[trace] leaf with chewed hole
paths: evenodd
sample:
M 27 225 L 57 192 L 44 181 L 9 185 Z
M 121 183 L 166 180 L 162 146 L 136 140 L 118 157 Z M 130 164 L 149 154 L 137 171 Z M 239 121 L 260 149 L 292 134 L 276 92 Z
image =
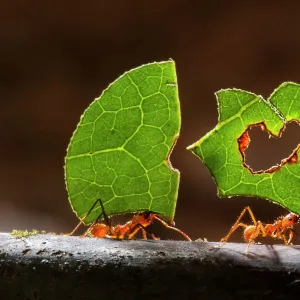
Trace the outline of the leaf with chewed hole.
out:
M 169 156 L 179 134 L 180 124 L 180 111 L 175 66 L 175 62 L 171 61 L 147 64 L 127 72 L 110 85 L 99 98 L 95 99 L 83 114 L 70 142 L 67 152 L 65 167 L 65 177 L 70 203 L 75 213 L 80 219 L 84 217 L 97 199 L 101 199 L 107 215 L 150 210 L 174 219 L 178 191 L 179 179 L 179 172 L 171 167 Z M 89 224 L 97 218 L 102 211 L 98 204 L 86 220 L 84 224 Z
M 249 92 L 236 89 L 230 89 L 222 90 L 216 93 L 219 110 L 219 122 L 215 128 L 194 144 L 187 148 L 199 157 L 209 170 L 217 185 L 219 197 L 241 196 L 254 196 L 270 200 L 279 204 L 293 212 L 300 214 L 300 165 L 298 160 L 300 144 L 291 152 L 290 156 L 282 160 L 281 163 L 267 170 L 253 171 L 245 162 L 245 150 L 251 142 L 247 131 L 253 126 L 259 126 L 275 137 L 280 137 L 285 128 L 287 123 L 293 121 L 300 122 L 300 85 L 288 81 L 276 89 L 267 101 L 261 97 Z

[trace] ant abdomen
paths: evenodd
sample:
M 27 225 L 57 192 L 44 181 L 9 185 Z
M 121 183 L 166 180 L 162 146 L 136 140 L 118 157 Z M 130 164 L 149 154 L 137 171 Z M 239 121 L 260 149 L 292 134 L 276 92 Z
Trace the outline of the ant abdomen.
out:
M 244 231 L 244 240 L 247 242 L 249 242 L 257 238 L 258 234 L 258 232 L 255 232 L 257 227 L 253 225 L 250 225 L 246 227 Z
M 104 237 L 108 234 L 109 228 L 110 227 L 104 224 L 98 223 L 94 225 L 90 228 L 90 230 L 91 234 L 95 237 L 99 238 L 103 238 Z

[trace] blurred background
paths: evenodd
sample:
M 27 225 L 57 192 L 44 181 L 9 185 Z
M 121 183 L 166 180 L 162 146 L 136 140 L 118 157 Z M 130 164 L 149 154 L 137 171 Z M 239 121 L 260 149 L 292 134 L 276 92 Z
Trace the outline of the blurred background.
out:
M 193 238 L 205 237 L 210 241 L 217 241 L 226 234 L 240 212 L 246 205 L 250 205 L 258 218 L 265 222 L 271 222 L 281 214 L 287 214 L 286 210 L 275 204 L 261 199 L 241 197 L 220 200 L 216 194 L 216 186 L 208 171 L 197 157 L 187 151 L 186 147 L 196 141 L 217 124 L 217 106 L 214 92 L 224 88 L 234 87 L 254 92 L 267 98 L 280 83 L 287 81 L 300 82 L 300 22 L 299 17 L 300 1 L 188 1 L 184 0 L 120 1 L 0 1 L 0 136 L 1 140 L 0 157 L 0 231 L 9 231 L 13 229 L 40 229 L 59 233 L 71 231 L 78 221 L 70 207 L 65 189 L 63 168 L 67 145 L 83 111 L 108 85 L 127 70 L 149 62 L 174 59 L 176 63 L 182 114 L 182 125 L 181 134 L 171 158 L 172 165 L 181 171 L 181 181 L 175 223 Z M 252 129 L 250 134 L 252 141 L 247 152 L 247 163 L 256 170 L 270 167 L 289 155 L 299 142 L 299 129 L 297 124 L 291 124 L 280 140 L 272 139 L 258 128 Z M 240 233 L 232 240 L 241 241 Z M 166 233 L 165 238 L 172 236 Z

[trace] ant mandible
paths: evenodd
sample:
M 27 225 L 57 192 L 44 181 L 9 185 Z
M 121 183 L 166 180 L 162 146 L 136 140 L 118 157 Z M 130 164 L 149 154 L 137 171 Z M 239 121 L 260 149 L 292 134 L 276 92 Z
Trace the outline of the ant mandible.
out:
M 248 244 L 245 250 L 245 254 L 247 254 L 251 243 L 255 242 L 255 241 L 259 236 L 266 237 L 270 237 L 275 239 L 279 239 L 283 240 L 285 245 L 290 245 L 294 235 L 294 231 L 293 229 L 294 225 L 298 223 L 299 219 L 299 216 L 293 213 L 290 213 L 285 216 L 280 217 L 271 224 L 264 224 L 260 221 L 257 221 L 250 207 L 248 206 L 243 209 L 241 213 L 227 235 L 221 239 L 222 245 L 216 247 L 222 247 L 228 240 L 233 233 L 241 226 L 244 230 L 244 234 L 243 232 L 244 239 Z M 241 222 L 242 218 L 248 210 L 248 212 L 254 225 L 247 225 Z M 288 232 L 288 240 L 286 235 Z
M 174 226 L 175 224 L 173 220 L 169 220 L 173 226 L 169 225 L 163 220 L 159 216 L 159 214 L 149 211 L 142 212 L 135 215 L 132 220 L 122 225 L 111 226 L 108 216 L 106 215 L 102 201 L 99 199 L 95 201 L 95 202 L 85 217 L 80 220 L 79 224 L 75 228 L 69 235 L 73 235 L 80 226 L 88 216 L 91 212 L 97 203 L 99 202 L 102 211 L 98 218 L 92 223 L 88 229 L 82 236 L 86 236 L 90 232 L 94 237 L 101 238 L 130 239 L 134 238 L 134 236 L 141 230 L 143 239 L 147 239 L 147 233 L 155 240 L 160 240 L 156 236 L 148 231 L 146 227 L 152 224 L 156 220 L 168 228 L 178 232 L 184 236 L 188 241 L 192 240 L 182 231 Z M 106 223 L 107 224 L 99 223 L 99 221 L 103 215 L 103 217 Z

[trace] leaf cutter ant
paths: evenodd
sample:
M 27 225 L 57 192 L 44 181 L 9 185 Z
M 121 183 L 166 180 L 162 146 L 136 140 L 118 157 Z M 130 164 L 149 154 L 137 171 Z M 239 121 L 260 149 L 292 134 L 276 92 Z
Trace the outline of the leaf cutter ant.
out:
M 255 218 L 251 208 L 247 205 L 242 211 L 234 224 L 231 228 L 229 232 L 225 237 L 221 239 L 222 245 L 216 247 L 218 248 L 223 246 L 229 239 L 232 234 L 241 226 L 244 230 L 243 235 L 244 239 L 248 244 L 244 252 L 247 254 L 251 243 L 254 243 L 256 239 L 260 236 L 265 237 L 270 237 L 275 239 L 279 239 L 283 240 L 285 245 L 291 245 L 291 242 L 295 233 L 293 228 L 299 221 L 299 216 L 293 213 L 290 213 L 285 216 L 280 217 L 271 224 L 265 224 Z M 241 222 L 241 220 L 248 210 L 248 212 L 253 223 L 253 225 L 247 225 Z M 286 238 L 288 233 L 288 239 Z
M 191 240 L 184 232 L 179 229 L 175 227 L 174 228 L 175 224 L 173 220 L 169 220 L 172 225 L 170 225 L 166 222 L 156 213 L 149 211 L 142 212 L 138 213 L 129 221 L 123 225 L 112 226 L 107 215 L 106 215 L 102 201 L 99 199 L 95 201 L 95 202 L 84 218 L 82 218 L 78 225 L 75 228 L 69 235 L 73 235 L 80 226 L 88 216 L 94 208 L 98 201 L 100 205 L 102 210 L 102 211 L 98 218 L 92 223 L 88 229 L 82 236 L 85 236 L 90 233 L 95 237 L 100 238 L 128 239 L 133 239 L 140 230 L 142 233 L 142 239 L 147 239 L 147 233 L 155 240 L 160 240 L 154 234 L 149 232 L 146 227 L 152 224 L 156 220 L 166 227 L 180 233 L 189 241 Z M 103 217 L 106 224 L 100 223 L 99 220 Z

